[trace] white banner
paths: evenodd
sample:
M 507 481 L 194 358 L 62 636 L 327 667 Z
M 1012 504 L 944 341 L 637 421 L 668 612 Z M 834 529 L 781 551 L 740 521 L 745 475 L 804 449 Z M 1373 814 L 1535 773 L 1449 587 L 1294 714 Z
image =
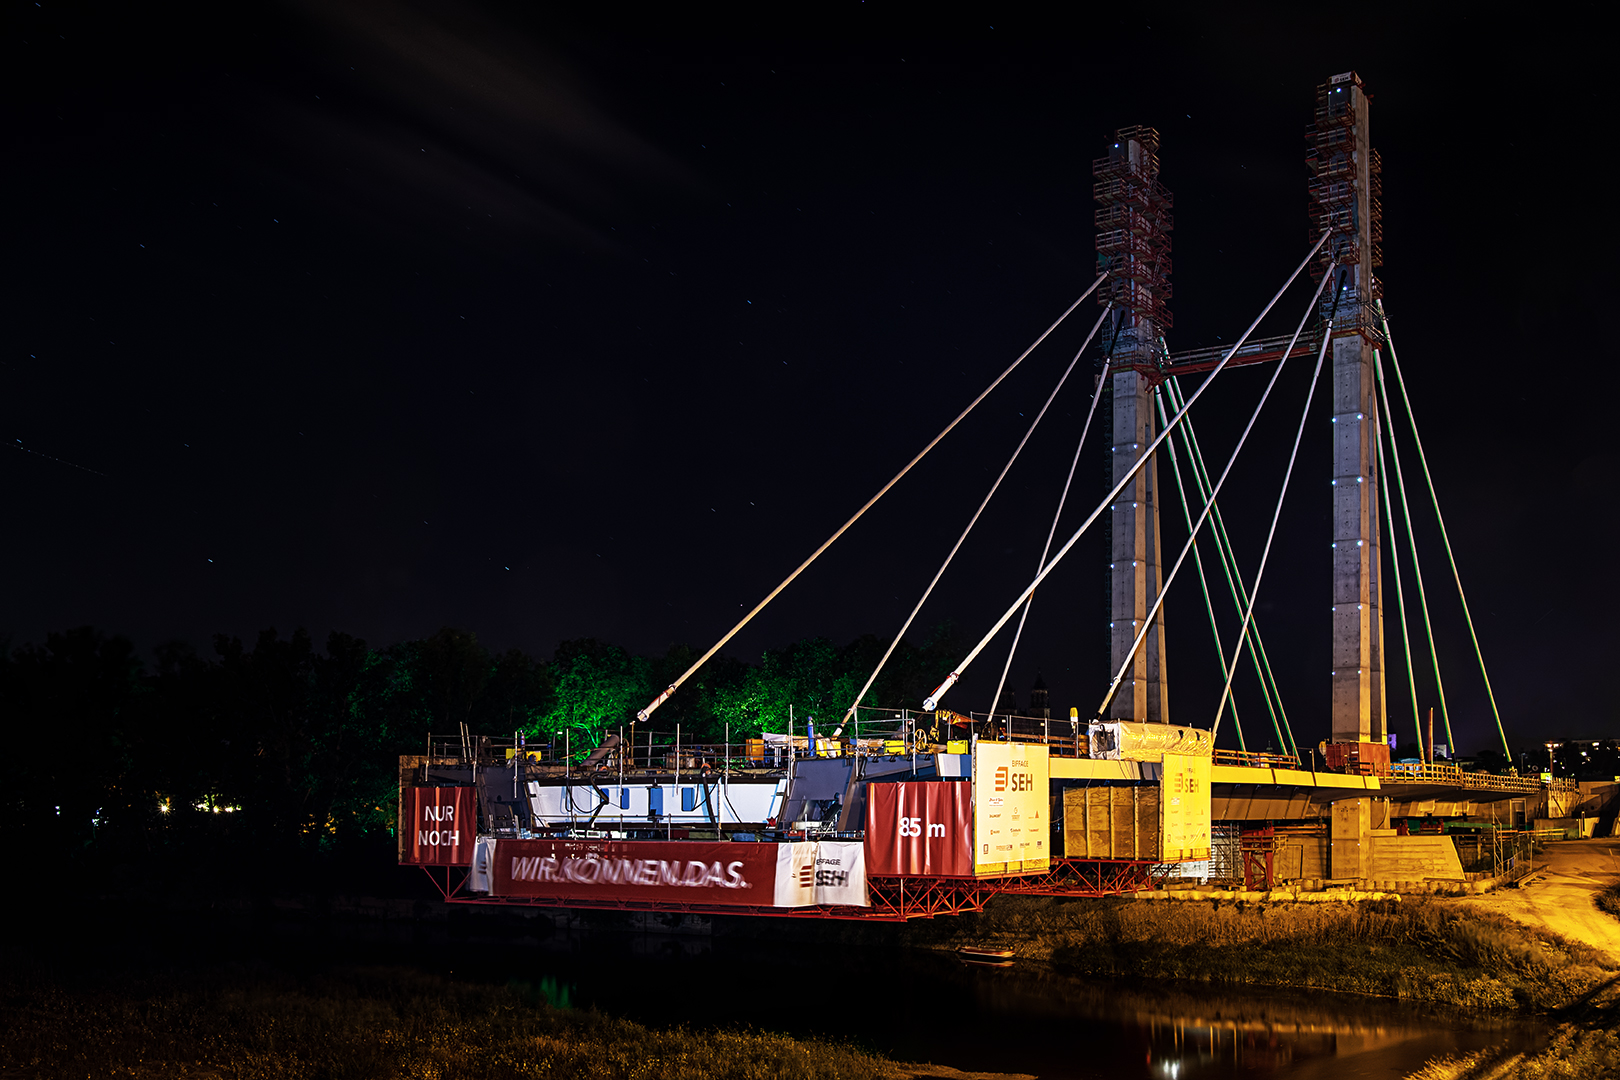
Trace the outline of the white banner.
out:
M 773 904 L 778 907 L 801 907 L 819 904 L 869 907 L 864 858 L 864 844 L 857 842 L 798 842 L 777 845 L 777 866 Z
M 865 907 L 869 905 L 864 856 L 865 846 L 860 842 L 824 842 L 817 845 L 814 863 L 815 898 L 817 903 Z
M 799 907 L 810 906 L 815 903 L 814 888 L 814 865 L 816 844 L 812 842 L 778 843 L 773 905 L 777 907 Z
M 491 891 L 490 873 L 494 862 L 496 839 L 489 837 L 478 837 L 475 844 L 472 862 L 466 886 L 469 891 L 487 893 Z

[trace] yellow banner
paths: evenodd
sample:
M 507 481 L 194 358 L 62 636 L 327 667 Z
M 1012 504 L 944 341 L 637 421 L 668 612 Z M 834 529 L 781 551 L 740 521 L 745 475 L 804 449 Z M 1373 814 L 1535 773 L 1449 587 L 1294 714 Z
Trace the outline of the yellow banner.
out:
M 1165 863 L 1202 861 L 1210 858 L 1211 806 L 1210 780 L 1211 761 L 1209 757 L 1165 753 L 1163 757 L 1162 783 L 1160 860 Z
M 979 741 L 975 744 L 973 766 L 974 818 L 974 871 L 977 876 L 1043 871 L 1050 866 L 1049 775 L 1048 747 L 1041 745 Z

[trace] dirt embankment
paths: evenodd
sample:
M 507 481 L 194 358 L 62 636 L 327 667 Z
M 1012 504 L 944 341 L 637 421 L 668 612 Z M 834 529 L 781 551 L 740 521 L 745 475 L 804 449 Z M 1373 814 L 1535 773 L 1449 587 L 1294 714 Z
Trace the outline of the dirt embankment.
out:
M 1587 945 L 1620 965 L 1620 921 L 1598 905 L 1602 891 L 1620 882 L 1620 839 L 1607 838 L 1557 842 L 1549 845 L 1535 860 L 1536 870 L 1516 886 L 1456 901 L 1465 907 L 1506 917 L 1534 930 L 1548 931 Z
M 1431 1062 L 1412 1080 L 1485 1080 L 1620 1077 L 1620 894 L 1620 839 L 1556 842 L 1537 858 L 1537 870 L 1518 886 L 1476 896 L 1366 901 L 1356 903 L 1071 901 L 1001 897 L 982 914 L 930 928 L 932 946 L 995 945 L 1081 973 L 1258 986 L 1303 987 L 1441 1002 L 1471 1010 L 1491 1009 L 1541 1012 L 1554 1022 L 1548 1046 L 1537 1054 L 1496 1050 Z

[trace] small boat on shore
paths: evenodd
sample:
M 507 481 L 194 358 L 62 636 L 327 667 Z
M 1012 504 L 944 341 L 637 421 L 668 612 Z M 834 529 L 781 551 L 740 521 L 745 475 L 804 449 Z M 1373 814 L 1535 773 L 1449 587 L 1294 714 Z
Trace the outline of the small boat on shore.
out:
M 958 956 L 966 962 L 983 966 L 1008 967 L 1014 963 L 1015 953 L 1010 949 L 1000 949 L 972 946 L 964 946 L 957 949 Z

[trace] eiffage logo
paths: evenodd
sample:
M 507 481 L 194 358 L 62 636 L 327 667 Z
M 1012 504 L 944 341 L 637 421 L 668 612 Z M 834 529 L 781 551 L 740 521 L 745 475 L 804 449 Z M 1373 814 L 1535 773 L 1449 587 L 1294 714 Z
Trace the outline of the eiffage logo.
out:
M 994 790 L 998 792 L 1007 791 L 1026 791 L 1033 790 L 1033 776 L 1029 773 L 1011 773 L 1007 767 L 998 767 L 995 772 L 994 781 Z

